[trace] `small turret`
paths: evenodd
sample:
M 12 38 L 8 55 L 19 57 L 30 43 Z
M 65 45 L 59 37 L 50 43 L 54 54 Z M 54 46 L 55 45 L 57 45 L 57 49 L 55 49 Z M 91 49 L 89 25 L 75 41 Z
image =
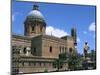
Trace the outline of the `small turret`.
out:
M 71 35 L 74 41 L 74 45 L 75 53 L 77 53 L 77 38 L 76 27 L 73 27 L 71 30 Z

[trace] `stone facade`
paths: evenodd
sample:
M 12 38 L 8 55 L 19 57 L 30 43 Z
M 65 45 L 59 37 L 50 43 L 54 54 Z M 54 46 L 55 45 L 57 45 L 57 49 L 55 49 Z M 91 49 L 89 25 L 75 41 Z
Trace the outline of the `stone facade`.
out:
M 25 28 L 24 32 L 24 36 L 20 35 L 17 35 L 13 34 L 12 37 L 12 73 L 26 73 L 43 72 L 49 72 L 56 71 L 57 69 L 57 67 L 54 67 L 54 64 L 57 59 L 59 59 L 59 54 L 67 53 L 66 54 L 69 52 L 69 53 L 73 52 L 74 48 L 75 48 L 74 45 L 76 39 L 75 38 L 77 37 L 73 36 L 65 36 L 60 38 L 48 35 L 45 34 L 46 24 L 41 14 L 37 9 L 38 9 L 36 4 L 34 7 L 34 9 L 31 13 L 31 17 L 30 14 L 25 21 L 24 24 L 25 24 L 24 28 Z M 61 68 L 60 69 L 61 71 L 68 70 L 68 65 L 66 61 L 65 60 Z M 35 13 L 36 12 L 38 13 Z

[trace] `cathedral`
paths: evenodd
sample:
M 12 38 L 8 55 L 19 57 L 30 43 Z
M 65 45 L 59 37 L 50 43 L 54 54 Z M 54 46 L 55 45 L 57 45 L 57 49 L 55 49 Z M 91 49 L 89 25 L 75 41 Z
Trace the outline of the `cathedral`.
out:
M 68 54 L 69 53 L 73 53 L 76 47 L 77 41 L 77 36 L 76 29 L 74 26 L 71 30 L 71 34 L 69 35 L 64 36 L 60 38 L 56 37 L 52 35 L 46 35 L 46 32 L 45 34 L 47 24 L 42 13 L 40 12 L 39 7 L 38 5 L 34 5 L 33 8 L 26 17 L 25 21 L 24 22 L 24 35 L 25 36 L 21 35 L 12 34 L 12 40 L 11 38 L 12 46 L 12 72 L 21 73 L 30 73 L 47 72 L 52 72 L 57 70 L 57 67 L 55 66 L 54 65 L 55 60 L 59 59 L 59 54 L 63 54 L 64 53 Z M 68 70 L 68 66 L 67 61 L 65 61 L 60 69 L 60 71 L 64 71 Z

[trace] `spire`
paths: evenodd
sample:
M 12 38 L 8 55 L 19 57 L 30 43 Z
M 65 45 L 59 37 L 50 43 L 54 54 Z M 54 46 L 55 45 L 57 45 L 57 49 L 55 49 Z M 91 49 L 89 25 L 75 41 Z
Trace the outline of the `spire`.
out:
M 77 33 L 75 25 L 71 30 L 71 35 L 74 39 L 75 43 L 77 43 Z
M 37 5 L 33 5 L 33 10 L 40 10 L 38 8 L 40 7 Z

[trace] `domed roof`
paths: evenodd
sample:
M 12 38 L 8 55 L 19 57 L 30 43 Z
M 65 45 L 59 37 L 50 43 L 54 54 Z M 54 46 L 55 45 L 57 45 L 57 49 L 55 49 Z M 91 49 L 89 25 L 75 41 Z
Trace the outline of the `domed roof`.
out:
M 36 10 L 32 10 L 34 11 L 29 12 L 28 17 L 37 18 L 44 19 L 44 18 L 40 11 Z
M 31 20 L 35 20 L 44 21 L 44 18 L 42 14 L 39 10 L 37 5 L 34 5 L 33 10 L 28 13 L 27 19 Z

